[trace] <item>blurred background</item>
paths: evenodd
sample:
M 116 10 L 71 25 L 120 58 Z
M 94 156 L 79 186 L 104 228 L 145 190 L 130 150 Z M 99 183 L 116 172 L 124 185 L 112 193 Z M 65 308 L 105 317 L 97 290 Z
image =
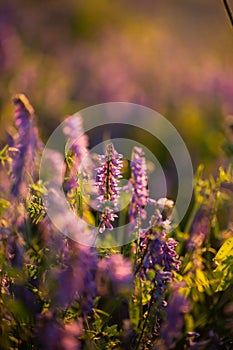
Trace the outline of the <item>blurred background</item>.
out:
M 232 30 L 221 0 L 169 0 L 165 1 L 147 0 L 120 0 L 116 1 L 102 0 L 45 0 L 0 0 L 0 96 L 1 140 L 5 139 L 5 129 L 10 130 L 13 110 L 11 104 L 11 96 L 16 93 L 25 93 L 35 108 L 42 137 L 44 142 L 65 116 L 86 107 L 104 102 L 123 101 L 138 103 L 156 110 L 172 122 L 183 138 L 190 152 L 195 170 L 199 163 L 204 163 L 207 172 L 215 172 L 219 165 L 228 162 L 222 146 L 231 140 L 229 125 L 233 124 L 229 115 L 233 114 L 233 41 Z

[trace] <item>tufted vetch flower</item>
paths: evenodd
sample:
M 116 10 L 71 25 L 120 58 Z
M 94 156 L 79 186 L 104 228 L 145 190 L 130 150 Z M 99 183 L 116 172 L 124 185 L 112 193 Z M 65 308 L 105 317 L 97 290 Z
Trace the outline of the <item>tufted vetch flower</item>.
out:
M 80 115 L 71 116 L 66 118 L 64 122 L 63 133 L 68 139 L 66 153 L 67 158 L 68 162 L 70 162 L 69 166 L 69 170 L 68 179 L 65 186 L 67 192 L 78 187 L 78 183 L 77 176 L 80 171 L 83 175 L 87 174 L 91 166 L 91 161 L 89 157 L 88 158 L 89 153 L 88 146 L 88 136 L 84 133 L 82 119 Z
M 119 193 L 120 190 L 118 186 L 119 181 L 122 176 L 121 174 L 122 160 L 122 155 L 117 152 L 112 144 L 108 144 L 104 155 L 99 156 L 100 165 L 97 169 L 96 181 L 96 185 L 98 196 L 97 198 L 98 202 L 98 210 L 101 212 L 99 216 L 100 220 L 100 233 L 104 232 L 107 227 L 111 231 L 113 228 L 112 224 L 118 215 L 114 213 L 119 209 L 118 203 Z
M 147 204 L 149 191 L 148 190 L 148 181 L 146 169 L 146 162 L 143 150 L 140 148 L 135 146 L 132 153 L 131 161 L 130 166 L 131 164 L 131 178 L 130 180 L 132 187 L 131 201 L 129 211 L 129 217 L 130 221 L 134 221 L 140 215 L 141 219 L 146 219 L 146 212 L 144 208 Z
M 12 183 L 11 192 L 14 197 L 20 196 L 24 198 L 26 196 L 30 180 L 36 177 L 36 167 L 38 160 L 38 150 L 42 150 L 42 144 L 38 136 L 38 132 L 37 128 L 34 124 L 34 110 L 25 96 L 20 94 L 13 97 L 13 102 L 15 106 L 14 116 L 16 128 L 18 132 L 15 137 L 13 143 L 13 147 L 9 147 L 9 154 L 11 158 L 10 178 Z

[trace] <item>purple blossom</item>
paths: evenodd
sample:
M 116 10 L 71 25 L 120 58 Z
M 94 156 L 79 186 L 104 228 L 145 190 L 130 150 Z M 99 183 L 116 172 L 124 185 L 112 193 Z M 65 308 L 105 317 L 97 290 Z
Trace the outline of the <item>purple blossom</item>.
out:
M 122 166 L 122 160 L 121 162 L 122 155 L 117 152 L 112 144 L 108 144 L 106 148 L 105 154 L 99 157 L 100 158 L 101 166 L 97 170 L 97 178 L 96 185 L 98 189 L 99 195 L 99 200 L 107 201 L 111 201 L 115 203 L 119 197 L 119 193 L 118 182 L 121 177 L 121 173 L 120 169 Z
M 8 273 L 2 274 L 2 270 L 0 268 L 0 289 L 2 289 L 3 290 L 5 294 L 9 295 L 11 294 L 10 285 L 11 287 L 11 282 L 12 282 L 8 275 L 6 274 Z
M 81 343 L 78 338 L 83 334 L 83 326 L 80 320 L 73 321 L 69 323 L 63 324 L 57 320 L 55 315 L 48 311 L 42 315 L 38 316 L 38 325 L 36 331 L 35 337 L 36 343 L 41 347 L 38 347 L 42 349 L 59 350 L 77 350 L 81 349 Z
M 60 307 L 65 308 L 69 306 L 76 298 L 79 302 L 81 311 L 83 317 L 91 312 L 93 305 L 93 300 L 96 295 L 95 273 L 97 268 L 97 259 L 96 250 L 89 247 L 81 245 L 69 239 L 68 241 L 65 254 L 64 267 L 58 271 L 52 271 L 52 277 L 57 283 L 57 287 L 54 298 L 54 304 Z
M 11 165 L 11 175 L 12 185 L 11 192 L 15 198 L 19 195 L 23 198 L 26 196 L 30 179 L 35 177 L 36 173 L 36 164 L 38 160 L 38 156 L 37 152 L 42 146 L 41 141 L 39 140 L 37 128 L 34 125 L 34 111 L 32 107 L 27 99 L 24 95 L 16 95 L 13 100 L 15 107 L 14 118 L 15 116 L 15 123 L 18 133 L 14 141 L 13 147 L 9 148 L 9 153 L 12 160 Z
M 121 172 L 120 170 L 122 166 L 122 155 L 117 152 L 114 148 L 113 144 L 109 144 L 106 148 L 105 154 L 99 157 L 101 165 L 97 168 L 96 183 L 97 190 L 98 196 L 98 209 L 102 212 L 100 215 L 100 227 L 99 231 L 103 233 L 107 227 L 111 231 L 113 228 L 112 223 L 118 215 L 114 213 L 118 208 L 119 189 L 118 184 L 121 177 Z
M 142 256 L 147 248 L 147 252 L 144 259 L 143 268 L 145 277 L 150 269 L 155 269 L 155 266 L 158 265 L 165 271 L 170 272 L 179 270 L 180 262 L 181 261 L 177 260 L 178 256 L 175 251 L 175 247 L 178 243 L 173 239 L 169 237 L 166 241 L 162 238 L 160 233 L 155 231 L 146 233 L 151 236 L 144 237 L 142 244 Z
M 169 349 L 174 348 L 175 343 L 177 339 L 181 336 L 182 332 L 182 327 L 184 323 L 184 314 L 188 312 L 190 308 L 187 298 L 181 294 L 180 289 L 184 286 L 180 283 L 177 283 L 172 286 L 171 294 L 168 300 L 168 305 L 165 310 L 166 316 L 166 321 L 162 325 L 160 334 L 161 336 L 161 341 L 157 343 L 159 344 L 153 349 L 158 350 Z
M 67 210 L 67 202 L 65 198 L 64 194 L 61 190 L 61 184 L 64 178 L 64 172 L 65 168 L 63 167 L 64 161 L 63 156 L 59 153 L 53 150 L 47 149 L 43 159 L 43 162 L 41 168 L 41 175 L 43 180 L 46 184 L 46 194 L 43 195 L 43 202 L 46 208 L 47 215 L 56 223 L 56 227 L 62 232 L 68 236 L 76 240 L 77 239 L 85 244 L 92 245 L 95 239 L 93 232 L 89 235 L 86 234 L 87 225 L 86 221 L 82 220 L 76 220 L 75 214 L 73 210 Z
M 96 279 L 98 295 L 105 296 L 121 295 L 130 292 L 132 285 L 133 281 L 132 266 L 130 259 L 125 258 L 120 254 L 116 254 L 109 257 L 106 257 L 99 261 Z
M 24 261 L 24 243 L 22 239 L 16 234 L 11 233 L 7 238 L 6 250 L 5 253 L 8 260 L 11 265 L 20 269 L 22 269 Z
M 130 162 L 131 168 L 131 176 L 132 192 L 130 206 L 129 211 L 129 215 L 130 221 L 136 220 L 139 214 L 142 220 L 146 218 L 146 212 L 144 209 L 147 203 L 149 191 L 148 190 L 148 182 L 146 170 L 146 163 L 143 150 L 138 147 L 134 147 L 132 154 L 131 163 Z
M 44 156 L 44 160 L 43 167 L 41 167 L 41 174 L 44 182 L 49 184 L 48 188 L 54 188 L 58 189 L 64 178 L 65 174 L 65 169 L 63 166 L 63 161 L 64 163 L 63 156 L 58 152 L 50 149 L 46 149 L 46 155 Z
M 104 212 L 100 214 L 100 227 L 99 229 L 101 233 L 105 231 L 105 228 L 109 228 L 107 229 L 111 230 L 113 229 L 112 222 L 114 222 L 115 218 L 116 218 L 119 216 L 113 212 L 112 209 L 106 206 Z
M 62 346 L 64 350 L 81 350 L 81 342 L 76 338 L 81 337 L 79 336 L 83 334 L 83 326 L 81 320 L 77 320 L 66 324 L 65 323 L 64 330 L 61 341 L 61 346 Z
M 202 246 L 202 245 L 204 241 L 207 236 L 210 229 L 210 224 L 211 210 L 206 208 L 201 208 L 196 214 L 191 227 L 190 231 L 190 235 L 189 239 L 187 243 L 187 250 L 192 251 L 197 248 Z
M 67 117 L 64 122 L 63 132 L 66 137 L 68 137 L 67 151 L 71 151 L 72 157 L 72 163 L 70 169 L 69 178 L 66 183 L 66 190 L 69 191 L 72 189 L 76 189 L 78 185 L 77 179 L 77 175 L 81 170 L 85 173 L 88 172 L 88 168 L 91 166 L 91 162 L 88 156 L 89 153 L 88 148 L 88 137 L 83 130 L 82 119 L 80 115 L 74 115 L 76 116 Z
M 178 243 L 172 238 L 166 238 L 166 232 L 168 224 L 167 220 L 163 221 L 162 216 L 158 211 L 154 217 L 153 217 L 151 222 L 151 226 L 146 232 L 142 234 L 140 247 L 141 249 L 141 261 L 142 265 L 140 269 L 140 276 L 144 279 L 151 279 L 150 274 L 151 271 L 155 271 L 153 280 L 155 281 L 156 285 L 155 298 L 160 299 L 166 289 L 167 284 L 172 280 L 174 271 L 178 271 L 181 263 L 178 259 L 178 256 L 175 249 Z

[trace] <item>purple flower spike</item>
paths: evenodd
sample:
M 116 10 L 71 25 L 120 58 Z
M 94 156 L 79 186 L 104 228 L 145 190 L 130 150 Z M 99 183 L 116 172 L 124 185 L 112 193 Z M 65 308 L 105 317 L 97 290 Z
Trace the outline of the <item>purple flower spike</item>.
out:
M 126 293 L 126 294 L 130 292 L 133 285 L 133 280 L 132 265 L 130 260 L 124 257 L 120 254 L 116 254 L 109 257 L 106 257 L 99 261 L 97 273 L 96 277 L 97 289 L 99 295 L 104 296 L 121 295 Z
M 190 251 L 194 251 L 196 247 L 201 247 L 205 240 L 207 236 L 210 229 L 211 210 L 206 208 L 200 208 L 200 209 L 196 214 L 193 221 L 190 231 L 190 236 L 187 243 L 187 249 Z
M 29 179 L 35 177 L 35 166 L 38 159 L 38 155 L 36 151 L 42 148 L 42 144 L 38 137 L 38 132 L 37 128 L 33 125 L 34 121 L 34 112 L 33 108 L 25 96 L 21 94 L 14 96 L 13 101 L 15 108 L 14 115 L 16 128 L 18 129 L 18 133 L 15 138 L 13 145 L 13 147 L 9 148 L 9 154 L 12 159 L 11 166 L 11 175 L 12 185 L 11 192 L 15 198 L 19 195 L 24 198 L 27 193 L 29 183 Z
M 67 150 L 71 151 L 73 158 L 73 163 L 70 170 L 69 178 L 66 184 L 66 190 L 69 191 L 72 189 L 76 189 L 78 185 L 77 182 L 77 175 L 81 170 L 83 173 L 87 173 L 89 168 L 90 168 L 91 164 L 90 158 L 88 156 L 89 153 L 88 148 L 88 137 L 83 130 L 82 119 L 80 115 L 76 115 L 75 117 L 66 117 L 64 124 L 63 132 L 68 138 L 68 145 Z
M 80 115 L 75 115 L 75 117 L 68 117 L 66 118 L 64 123 L 65 125 L 63 129 L 64 134 L 69 137 L 69 144 L 71 151 L 79 158 L 80 164 L 82 159 L 80 159 L 88 153 L 87 146 L 88 148 L 88 139 L 87 135 L 84 134 L 83 128 L 82 119 Z
M 119 216 L 118 215 L 114 213 L 113 213 L 112 209 L 106 207 L 105 210 L 105 212 L 100 215 L 100 222 L 101 222 L 99 231 L 102 233 L 106 230 L 104 229 L 107 228 L 110 230 L 114 229 L 113 228 L 111 222 L 114 222 L 115 218 Z
M 65 324 L 59 321 L 50 311 L 47 311 L 39 316 L 38 317 L 37 322 L 38 324 L 36 328 L 35 337 L 38 349 L 61 350 L 80 350 L 82 345 L 78 338 L 83 335 L 83 325 L 81 320 L 79 319 Z
M 144 256 L 143 273 L 143 277 L 146 277 L 149 270 L 155 268 L 155 266 L 160 266 L 162 270 L 168 272 L 173 273 L 173 271 L 178 271 L 181 263 L 178 259 L 178 255 L 175 250 L 178 243 L 172 238 L 166 238 L 162 229 L 162 225 L 159 227 L 152 226 L 146 233 L 142 235 L 141 250 L 142 248 L 142 256 Z
M 118 215 L 113 212 L 119 208 L 117 203 L 119 196 L 119 186 L 118 188 L 119 179 L 122 177 L 120 169 L 122 166 L 122 161 L 121 159 L 123 156 L 117 152 L 114 148 L 113 144 L 109 144 L 106 148 L 105 154 L 99 157 L 101 164 L 97 169 L 97 179 L 96 184 L 98 195 L 98 203 L 99 201 L 98 209 L 101 210 L 100 219 L 100 233 L 104 232 L 107 227 L 111 231 L 113 228 L 112 223 Z
M 146 212 L 143 208 L 147 205 L 149 191 L 148 190 L 148 182 L 146 170 L 146 163 L 143 150 L 138 147 L 134 147 L 132 155 L 131 164 L 131 177 L 132 191 L 131 202 L 129 210 L 129 215 L 130 221 L 137 219 L 139 213 L 142 220 L 146 218 Z
M 171 294 L 168 301 L 168 305 L 166 309 L 166 321 L 162 324 L 161 331 L 161 339 L 158 345 L 155 349 L 171 349 L 175 347 L 176 340 L 182 336 L 182 327 L 184 323 L 184 314 L 190 311 L 190 306 L 188 301 L 185 296 L 181 294 L 180 289 L 185 286 L 181 283 L 175 283 L 172 287 Z
M 152 218 L 151 222 L 152 226 L 142 235 L 141 240 L 141 256 L 143 257 L 142 264 L 140 271 L 140 275 L 143 280 L 151 279 L 150 275 L 152 270 L 154 273 L 154 280 L 157 287 L 154 295 L 156 300 L 160 300 L 164 293 L 170 281 L 173 279 L 174 273 L 178 271 L 181 263 L 178 259 L 178 255 L 175 250 L 178 243 L 172 238 L 167 238 L 166 235 L 167 224 L 168 226 L 167 220 L 162 221 L 161 214 L 156 213 L 158 214 Z
M 54 304 L 63 308 L 67 308 L 75 299 L 78 300 L 81 308 L 82 315 L 85 317 L 92 312 L 93 302 L 96 295 L 96 286 L 94 277 L 95 275 L 97 264 L 97 257 L 96 250 L 89 247 L 81 245 L 69 239 L 66 251 L 63 252 L 66 256 L 64 260 L 65 264 L 65 267 L 59 271 L 55 271 L 55 274 L 53 278 L 56 278 L 57 284 L 57 289 L 54 298 Z

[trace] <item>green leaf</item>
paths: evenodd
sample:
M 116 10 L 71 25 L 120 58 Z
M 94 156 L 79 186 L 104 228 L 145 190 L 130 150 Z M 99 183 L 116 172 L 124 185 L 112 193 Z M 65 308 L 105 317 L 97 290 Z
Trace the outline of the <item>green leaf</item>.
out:
M 0 198 L 0 214 L 1 216 L 3 212 L 10 206 L 10 202 L 2 198 Z
M 149 280 L 153 280 L 155 277 L 155 271 L 151 269 L 150 269 L 147 274 L 147 275 L 149 279 Z
M 217 268 L 218 270 L 223 268 L 222 263 L 228 257 L 233 255 L 233 238 L 231 238 L 224 242 L 224 243 L 219 250 L 214 259 L 214 260 L 218 266 Z
M 106 330 L 108 334 L 109 337 L 113 337 L 118 335 L 119 331 L 118 333 L 117 325 L 115 323 L 114 325 L 107 327 Z
M 4 165 L 5 167 L 5 163 L 9 162 L 10 158 L 9 157 L 9 152 L 8 154 L 9 146 L 7 145 L 5 146 L 4 147 L 4 148 L 0 150 L 0 161 L 3 167 Z
M 214 259 L 214 260 L 217 265 L 216 269 L 212 272 L 214 272 L 214 276 L 218 283 L 216 284 L 215 291 L 216 292 L 222 291 L 226 289 L 232 284 L 233 272 L 233 263 L 232 265 L 233 257 L 233 238 L 230 238 L 225 242 L 219 250 Z
M 130 311 L 130 320 L 132 324 L 134 329 L 137 329 L 139 323 L 140 317 L 140 306 L 136 300 L 132 300 L 129 305 Z
M 195 282 L 197 286 L 198 290 L 198 291 L 202 293 L 203 292 L 207 289 L 209 289 L 209 282 L 205 274 L 201 269 L 197 269 L 196 271 L 196 275 Z
M 29 309 L 25 304 L 18 300 L 12 300 L 7 297 L 4 298 L 4 303 L 7 308 L 12 315 L 14 319 L 17 323 L 29 323 L 29 325 L 32 321 L 33 317 Z

